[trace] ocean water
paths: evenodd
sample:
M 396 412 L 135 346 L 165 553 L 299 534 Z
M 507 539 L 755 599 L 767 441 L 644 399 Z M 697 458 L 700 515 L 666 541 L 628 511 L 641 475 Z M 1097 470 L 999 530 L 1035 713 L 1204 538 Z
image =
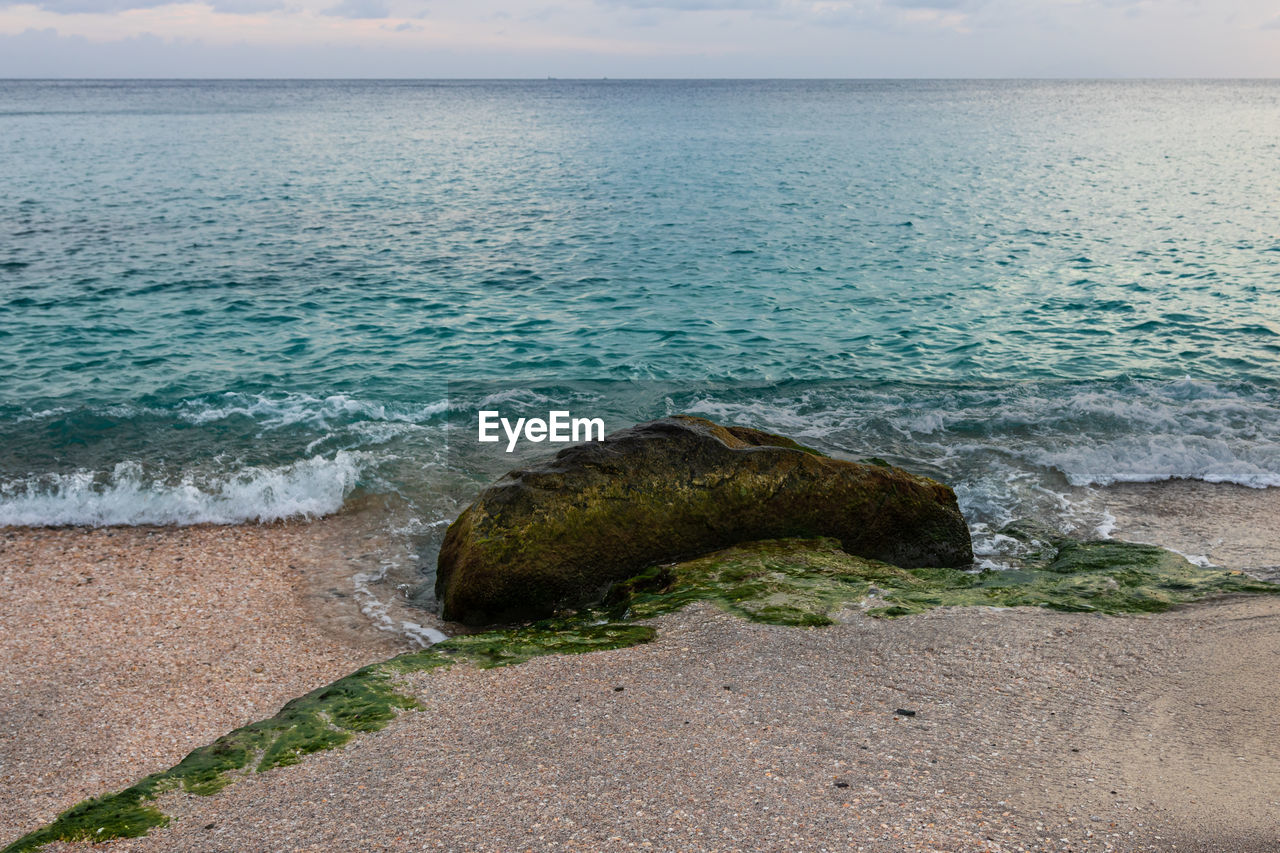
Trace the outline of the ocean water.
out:
M 789 433 L 840 455 L 879 455 L 953 483 L 979 538 L 1004 521 L 1027 514 L 1068 529 L 1107 529 L 1097 488 L 1113 482 L 1181 478 L 1280 487 L 1280 82 L 638 81 L 412 82 L 8 82 L 0 91 L 0 525 L 250 522 L 377 509 L 416 571 L 457 509 L 512 460 L 448 454 L 449 383 L 483 383 L 522 413 L 574 396 L 575 380 L 608 383 L 603 396 L 576 400 L 624 424 L 682 410 Z

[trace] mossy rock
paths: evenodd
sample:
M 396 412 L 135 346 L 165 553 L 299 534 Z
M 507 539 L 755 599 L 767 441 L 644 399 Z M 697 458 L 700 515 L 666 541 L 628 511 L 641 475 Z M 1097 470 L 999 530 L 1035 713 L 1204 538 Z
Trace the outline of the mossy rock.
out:
M 611 434 L 603 441 L 575 446 L 536 466 L 512 472 L 483 492 L 449 528 L 439 556 L 436 589 L 445 618 L 474 625 L 535 619 L 598 602 L 608 586 L 655 564 L 703 555 L 740 542 L 793 537 L 834 537 L 847 553 L 900 566 L 968 566 L 973 561 L 969 533 L 950 487 L 884 464 L 863 464 L 830 458 L 783 437 L 744 427 L 723 427 L 703 419 L 677 415 Z

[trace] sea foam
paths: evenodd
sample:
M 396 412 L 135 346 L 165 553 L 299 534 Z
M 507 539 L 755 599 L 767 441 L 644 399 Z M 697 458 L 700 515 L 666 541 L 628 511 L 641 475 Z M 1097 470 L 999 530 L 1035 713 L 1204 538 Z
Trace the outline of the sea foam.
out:
M 715 418 L 776 429 L 849 454 L 889 455 L 927 464 L 953 479 L 998 472 L 1001 481 L 1017 475 L 1013 472 L 1055 471 L 1071 486 L 1105 486 L 1113 483 L 1192 479 L 1256 487 L 1280 486 L 1280 395 L 1275 390 L 1186 379 L 1171 382 L 1121 381 L 1110 383 L 1013 383 L 999 387 L 939 387 L 896 385 L 859 388 L 819 387 L 792 394 L 733 400 L 707 397 L 696 401 L 688 410 Z
M 78 525 L 186 525 L 202 523 L 229 524 L 251 521 L 267 522 L 291 518 L 313 518 L 335 513 L 355 487 L 362 469 L 372 461 L 369 453 L 341 451 L 329 458 L 317 456 L 276 467 L 247 466 L 219 474 L 186 474 L 174 480 L 151 480 L 139 462 L 121 462 L 109 471 L 80 470 L 72 473 L 36 475 L 0 484 L 0 525 L 45 526 Z

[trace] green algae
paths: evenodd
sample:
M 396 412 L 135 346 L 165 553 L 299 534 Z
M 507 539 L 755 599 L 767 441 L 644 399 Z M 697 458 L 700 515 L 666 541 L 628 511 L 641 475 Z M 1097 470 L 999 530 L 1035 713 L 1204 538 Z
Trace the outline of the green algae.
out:
M 142 803 L 143 797 L 135 792 L 134 787 L 121 792 L 87 800 L 62 813 L 52 824 L 27 835 L 5 848 L 4 853 L 33 850 L 58 841 L 85 841 L 96 842 L 114 838 L 129 838 L 142 836 L 151 829 L 168 824 L 168 818 L 156 808 Z
M 1067 612 L 1097 612 L 1110 614 L 1163 612 L 1175 606 L 1222 594 L 1280 594 L 1280 585 L 1261 581 L 1236 571 L 1196 566 L 1178 554 L 1156 546 L 1112 540 L 1076 541 L 1032 522 L 1022 521 L 1007 526 L 1001 532 L 1023 542 L 1026 548 L 1011 570 L 972 572 L 959 572 L 953 569 L 914 569 L 910 573 L 929 582 L 926 586 L 899 590 L 885 596 L 886 607 L 870 609 L 871 615 L 896 616 L 918 613 L 936 606 L 1037 606 Z
M 286 704 L 276 716 L 238 729 L 195 751 L 170 770 L 149 776 L 128 789 L 83 802 L 61 814 L 53 823 L 14 842 L 3 853 L 32 850 L 57 840 L 101 840 L 142 835 L 169 820 L 152 802 L 162 792 L 179 789 L 198 795 L 214 794 L 242 774 L 296 763 L 310 753 L 343 745 L 358 733 L 381 730 L 400 712 L 421 707 L 415 699 L 397 690 L 396 677 L 462 662 L 483 668 L 518 664 L 538 656 L 614 649 L 652 641 L 654 628 L 636 623 L 704 600 L 751 621 L 814 628 L 832 623 L 838 610 L 859 607 L 872 617 L 893 618 L 946 606 L 1034 606 L 1066 611 L 1114 614 L 1156 612 L 1214 595 L 1242 593 L 1277 594 L 1280 587 L 1236 572 L 1199 567 L 1159 547 L 1112 541 L 1079 542 L 1024 522 L 1001 531 L 1025 544 L 1015 568 L 999 571 L 967 571 L 951 568 L 903 568 L 847 554 L 835 539 L 787 539 L 747 543 L 693 560 L 651 567 L 612 587 L 601 607 L 535 623 L 464 635 L 363 669 Z
M 1008 570 L 967 571 L 951 568 L 901 568 L 843 553 L 834 539 L 778 540 L 736 546 L 699 559 L 648 570 L 614 587 L 606 601 L 614 618 L 643 619 L 680 609 L 693 601 L 706 601 L 753 621 L 796 626 L 829 625 L 835 611 L 856 606 L 875 617 L 897 617 L 945 606 L 1041 607 L 1068 612 L 1132 613 L 1157 612 L 1214 595 L 1246 593 L 1277 594 L 1280 587 L 1237 572 L 1195 566 L 1179 555 L 1158 547 L 1111 540 L 1084 542 L 1014 528 L 1007 531 L 1029 545 L 1018 566 Z
M 417 655 L 434 652 L 464 659 L 482 669 L 517 664 L 535 657 L 551 654 L 577 654 L 625 647 L 653 641 L 657 633 L 651 626 L 611 623 L 582 625 L 580 620 L 569 618 L 561 620 L 547 620 L 529 626 L 454 637 Z
M 830 613 L 866 598 L 874 583 L 913 584 L 909 571 L 845 553 L 834 539 L 777 540 L 744 544 L 679 564 L 654 567 L 613 588 L 606 600 L 607 612 L 615 618 L 646 619 L 682 608 L 696 601 L 708 601 L 732 613 L 757 621 L 772 624 L 811 627 L 831 624 Z

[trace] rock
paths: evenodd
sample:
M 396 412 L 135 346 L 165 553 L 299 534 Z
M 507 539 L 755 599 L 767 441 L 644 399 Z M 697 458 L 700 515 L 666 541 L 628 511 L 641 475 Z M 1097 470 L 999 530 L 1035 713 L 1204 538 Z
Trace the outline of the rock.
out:
M 846 553 L 907 567 L 967 567 L 972 561 L 969 533 L 950 487 L 896 468 L 831 459 L 786 438 L 743 427 L 724 427 L 699 418 L 679 416 L 638 425 L 593 442 L 567 448 L 543 463 L 510 473 L 486 490 L 449 527 L 439 556 L 436 589 L 445 618 L 472 625 L 546 617 L 560 608 L 597 603 L 611 585 L 653 565 L 702 555 L 737 543 L 771 538 L 828 536 L 837 539 Z

